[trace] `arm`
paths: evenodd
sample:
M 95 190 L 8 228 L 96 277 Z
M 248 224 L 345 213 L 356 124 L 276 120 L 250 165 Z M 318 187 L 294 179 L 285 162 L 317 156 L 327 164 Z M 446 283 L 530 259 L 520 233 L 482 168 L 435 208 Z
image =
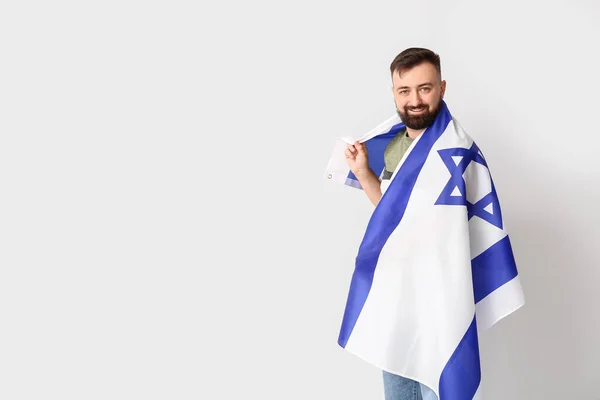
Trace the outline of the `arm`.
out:
M 367 196 L 376 207 L 382 196 L 380 184 L 381 184 L 379 179 L 369 167 L 368 162 L 368 157 L 366 145 L 362 143 L 356 142 L 352 145 L 348 145 L 346 152 L 346 156 L 347 162 L 351 170 L 357 178 Z
M 365 170 L 358 171 L 355 174 L 358 180 L 370 201 L 372 202 L 374 206 L 377 206 L 382 196 L 381 187 L 381 183 L 379 179 L 373 172 L 369 167 Z

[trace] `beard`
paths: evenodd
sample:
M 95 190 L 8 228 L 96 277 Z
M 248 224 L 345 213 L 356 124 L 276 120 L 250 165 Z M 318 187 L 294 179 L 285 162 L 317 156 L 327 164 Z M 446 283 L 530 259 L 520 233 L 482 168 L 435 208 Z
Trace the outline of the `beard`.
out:
M 419 106 L 413 107 L 405 106 L 402 113 L 398 108 L 397 112 L 399 116 L 402 121 L 407 127 L 411 129 L 418 130 L 424 129 L 430 126 L 434 121 L 439 111 L 441 102 L 439 102 L 434 108 L 430 110 L 428 104 L 423 104 Z M 416 115 L 411 115 L 408 111 L 419 111 L 423 109 L 425 109 L 424 113 Z

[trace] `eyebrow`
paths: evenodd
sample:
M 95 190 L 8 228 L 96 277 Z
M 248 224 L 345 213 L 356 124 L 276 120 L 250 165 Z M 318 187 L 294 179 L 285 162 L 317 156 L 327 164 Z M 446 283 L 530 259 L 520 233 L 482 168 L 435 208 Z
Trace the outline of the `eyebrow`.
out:
M 425 83 L 423 83 L 419 85 L 418 86 L 418 87 L 429 86 L 433 86 L 433 84 L 429 82 Z M 410 89 L 410 87 L 406 86 L 402 86 L 397 89 L 397 90 L 404 89 Z

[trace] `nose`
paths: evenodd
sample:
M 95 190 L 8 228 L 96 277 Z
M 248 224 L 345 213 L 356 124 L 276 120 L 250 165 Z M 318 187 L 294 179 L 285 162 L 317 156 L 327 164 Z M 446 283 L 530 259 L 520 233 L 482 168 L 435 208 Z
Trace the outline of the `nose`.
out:
M 417 107 L 423 104 L 420 96 L 419 91 L 412 91 L 410 97 L 409 102 L 409 106 L 412 107 Z

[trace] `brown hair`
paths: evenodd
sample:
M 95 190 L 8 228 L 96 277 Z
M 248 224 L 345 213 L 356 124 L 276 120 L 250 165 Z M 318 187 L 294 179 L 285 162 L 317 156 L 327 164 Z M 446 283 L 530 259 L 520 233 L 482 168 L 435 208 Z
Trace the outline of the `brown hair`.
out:
M 439 55 L 428 49 L 424 48 L 408 48 L 397 55 L 390 65 L 390 72 L 393 77 L 394 72 L 398 72 L 399 75 L 405 71 L 410 69 L 425 62 L 430 62 L 437 70 L 441 78 L 441 65 Z

